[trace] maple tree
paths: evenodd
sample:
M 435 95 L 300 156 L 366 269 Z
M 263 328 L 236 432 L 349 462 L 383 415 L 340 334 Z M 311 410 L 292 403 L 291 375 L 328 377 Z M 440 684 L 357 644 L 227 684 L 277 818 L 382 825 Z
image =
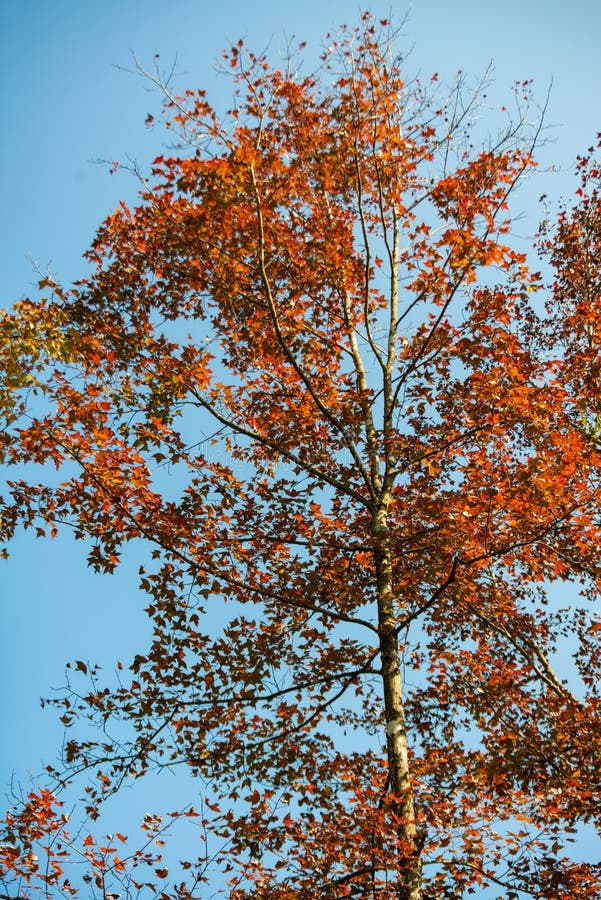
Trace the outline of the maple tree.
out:
M 175 96 L 164 83 L 169 128 L 180 135 L 180 153 L 158 157 L 136 209 L 123 205 L 104 222 L 87 256 L 94 272 L 68 291 L 46 277 L 40 299 L 22 301 L 1 316 L 3 462 L 55 464 L 61 481 L 12 479 L 1 510 L 6 537 L 20 524 L 53 534 L 65 524 L 87 543 L 91 567 L 112 573 L 129 541 L 145 541 L 153 551 L 139 574 L 154 634 L 112 686 L 101 686 L 99 672 L 79 660 L 59 703 L 67 733 L 62 764 L 6 818 L 0 861 L 6 896 L 73 895 L 68 862 L 85 863 L 85 879 L 99 896 L 201 897 L 205 883 L 233 898 L 457 898 L 490 888 L 502 897 L 593 898 L 601 891 L 600 867 L 575 859 L 568 844 L 581 822 L 599 826 L 599 620 L 595 618 L 601 539 L 599 524 L 599 172 L 592 154 L 582 160 L 580 199 L 539 242 L 557 269 L 556 284 L 547 293 L 512 240 L 509 198 L 518 180 L 533 167 L 535 138 L 526 125 L 528 85 L 517 85 L 518 119 L 476 150 L 468 138 L 480 94 L 467 95 L 461 79 L 446 92 L 433 80 L 406 82 L 390 24 L 367 17 L 332 40 L 318 72 L 305 76 L 289 62 L 278 67 L 236 45 L 226 56 L 235 84 L 235 106 L 220 118 L 200 90 Z M 190 808 L 145 818 L 142 846 L 131 851 L 126 834 L 94 838 L 104 801 L 126 783 L 181 764 L 197 779 Z M 167 821 L 200 821 L 204 853 L 179 862 L 183 880 L 172 882 L 161 848 Z M 86 832 L 71 830 L 57 790 L 85 775 Z M 582 600 L 554 600 L 553 583 L 579 585 Z M 567 649 L 576 665 L 569 678 L 554 669 Z

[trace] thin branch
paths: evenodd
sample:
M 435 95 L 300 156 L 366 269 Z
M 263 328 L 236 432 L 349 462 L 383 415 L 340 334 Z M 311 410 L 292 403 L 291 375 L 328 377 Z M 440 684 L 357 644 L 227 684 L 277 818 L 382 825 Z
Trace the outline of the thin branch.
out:
M 457 552 L 453 558 L 451 569 L 447 577 L 433 593 L 427 602 L 407 616 L 397 625 L 396 630 L 397 636 L 404 629 L 408 627 L 410 623 L 421 616 L 436 603 L 438 599 L 444 592 L 455 580 L 457 569 L 460 563 L 459 555 Z
M 505 637 L 519 654 L 526 660 L 540 679 L 558 696 L 564 700 L 569 699 L 582 709 L 585 705 L 561 682 L 553 670 L 546 656 L 537 642 L 523 634 L 516 636 L 504 625 L 484 613 L 471 603 L 466 603 L 470 610 L 493 631 Z M 528 648 L 537 657 L 538 665 L 528 652 Z
M 218 421 L 229 428 L 238 435 L 246 437 L 281 456 L 311 476 L 330 485 L 342 493 L 353 498 L 371 510 L 371 502 L 358 491 L 303 459 L 285 447 L 279 442 L 243 425 L 229 418 L 220 412 L 194 389 L 189 388 L 190 393 L 194 396 L 200 405 Z
M 286 735 L 292 732 L 296 732 L 303 729 L 317 718 L 337 700 L 344 695 L 357 676 L 364 673 L 375 674 L 370 668 L 373 661 L 380 653 L 379 647 L 369 655 L 365 664 L 348 676 L 340 689 L 332 696 L 326 699 L 313 710 L 310 715 L 296 725 L 283 731 L 276 735 L 245 745 L 250 748 L 258 747 L 270 742 L 276 737 L 281 740 Z
M 293 599 L 273 590 L 254 584 L 250 584 L 223 572 L 206 560 L 200 562 L 189 556 L 181 549 L 168 544 L 145 525 L 123 504 L 119 497 L 112 493 L 83 461 L 75 451 L 68 447 L 55 436 L 51 435 L 69 456 L 78 463 L 89 479 L 104 493 L 127 520 L 131 522 L 140 533 L 152 543 L 161 548 L 185 564 L 190 571 L 196 573 L 205 571 L 232 587 L 284 605 L 306 610 L 340 621 L 363 626 L 378 634 L 377 628 L 369 621 L 324 608 L 315 604 Z

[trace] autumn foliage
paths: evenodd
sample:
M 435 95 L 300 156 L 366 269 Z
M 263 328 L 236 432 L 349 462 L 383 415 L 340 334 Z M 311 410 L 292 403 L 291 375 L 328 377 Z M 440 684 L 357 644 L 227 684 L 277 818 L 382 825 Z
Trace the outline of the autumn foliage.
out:
M 90 566 L 111 573 L 129 541 L 150 547 L 140 578 L 154 635 L 113 683 L 79 661 L 58 704 L 67 732 L 63 758 L 42 786 L 8 813 L 1 858 L 5 896 L 88 896 L 81 875 L 98 895 L 287 899 L 360 897 L 420 900 L 464 897 L 596 898 L 601 892 L 600 868 L 581 860 L 571 838 L 582 824 L 601 825 L 599 789 L 601 622 L 596 616 L 601 550 L 599 515 L 601 174 L 591 154 L 580 162 L 580 196 L 539 239 L 538 249 L 555 266 L 555 284 L 547 288 L 513 238 L 509 199 L 521 178 L 533 170 L 537 128 L 529 126 L 528 85 L 516 85 L 517 120 L 505 119 L 476 149 L 478 90 L 408 80 L 389 25 L 365 18 L 333 39 L 318 71 L 306 76 L 294 57 L 278 68 L 237 44 L 225 57 L 235 88 L 232 110 L 218 116 L 201 90 L 174 96 L 165 84 L 167 124 L 180 138 L 180 151 L 157 158 L 135 209 L 123 205 L 103 223 L 87 257 L 94 271 L 70 290 L 44 278 L 39 299 L 21 301 L 1 318 L 3 461 L 17 467 L 1 508 L 7 538 L 20 523 L 48 534 L 69 525 L 87 549 Z M 195 779 L 188 808 L 146 818 L 141 842 L 132 833 L 101 837 L 104 800 L 126 784 L 182 764 Z M 200 826 L 203 851 L 189 861 L 161 846 L 169 821 Z M 82 792 L 87 822 L 76 831 L 61 812 L 60 790 Z M 53 463 L 61 476 L 39 483 L 18 476 L 21 462 Z

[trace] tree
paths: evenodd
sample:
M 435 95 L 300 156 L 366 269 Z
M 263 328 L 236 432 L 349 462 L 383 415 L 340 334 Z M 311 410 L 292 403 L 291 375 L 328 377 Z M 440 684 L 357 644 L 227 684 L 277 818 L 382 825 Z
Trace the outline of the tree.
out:
M 598 448 L 590 423 L 596 411 L 597 294 L 579 224 L 596 200 L 564 213 L 552 245 L 559 278 L 545 315 L 542 282 L 513 242 L 508 198 L 531 167 L 538 129 L 528 127 L 528 85 L 516 86 L 518 118 L 476 150 L 470 141 L 481 92 L 468 95 L 461 79 L 446 92 L 432 81 L 406 83 L 390 25 L 365 16 L 357 29 L 341 30 L 313 75 L 272 65 L 237 45 L 225 56 L 235 83 L 234 107 L 220 118 L 200 90 L 175 96 L 163 82 L 169 126 L 182 141 L 175 155 L 158 157 L 135 209 L 123 205 L 106 220 L 87 256 L 94 273 L 68 290 L 45 277 L 40 299 L 22 301 L 2 316 L 4 461 L 54 463 L 61 483 L 12 480 L 2 510 L 7 536 L 20 523 L 43 531 L 67 524 L 88 544 L 90 566 L 111 573 L 128 541 L 145 541 L 153 550 L 139 583 L 149 597 L 154 639 L 111 686 L 83 663 L 59 701 L 67 728 L 82 720 L 102 729 L 66 739 L 62 766 L 49 772 L 55 789 L 86 772 L 85 809 L 95 822 L 105 799 L 127 782 L 182 763 L 198 779 L 193 806 L 170 817 L 199 816 L 207 839 L 202 859 L 182 862 L 185 880 L 168 888 L 166 864 L 144 844 L 125 859 L 108 840 L 72 836 L 48 785 L 7 816 L 3 858 L 5 883 L 27 895 L 38 877 L 49 896 L 72 892 L 65 861 L 84 859 L 98 893 L 150 891 L 163 897 L 198 898 L 206 881 L 233 898 L 458 898 L 492 886 L 506 897 L 595 898 L 601 889 L 599 867 L 572 859 L 565 847 L 580 823 L 599 824 L 599 621 L 593 616 L 600 572 Z M 580 585 L 582 601 L 555 601 L 551 583 Z M 552 668 L 568 647 L 578 672 L 564 678 Z M 154 842 L 163 824 L 151 815 L 142 826 Z M 43 838 L 49 862 L 39 863 L 32 851 Z

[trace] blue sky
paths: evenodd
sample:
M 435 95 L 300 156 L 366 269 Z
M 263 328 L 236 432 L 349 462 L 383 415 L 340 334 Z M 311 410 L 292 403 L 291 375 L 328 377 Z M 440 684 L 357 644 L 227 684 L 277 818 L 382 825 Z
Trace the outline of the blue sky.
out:
M 138 160 L 142 166 L 161 151 L 160 136 L 144 126 L 146 114 L 159 110 L 160 99 L 141 78 L 123 70 L 132 68 L 132 51 L 148 66 L 157 52 L 167 68 L 176 59 L 177 86 L 205 86 L 216 103 L 225 102 L 229 85 L 213 68 L 221 50 L 243 35 L 254 49 L 276 45 L 281 31 L 307 41 L 316 55 L 327 30 L 357 19 L 360 6 L 340 0 L 265 0 L 256 4 L 234 0 L 104 0 L 103 4 L 76 0 L 6 0 L 0 3 L 0 83 L 2 92 L 0 158 L 4 223 L 0 254 L 2 304 L 33 293 L 37 278 L 30 259 L 52 270 L 64 284 L 84 273 L 81 257 L 99 224 L 121 199 L 134 199 L 136 182 L 123 170 L 113 175 L 93 160 Z M 70 658 L 100 660 L 110 667 L 119 657 L 126 661 L 145 633 L 143 601 L 137 589 L 135 558 L 112 581 L 87 572 L 81 549 L 66 536 L 45 544 L 26 535 L 16 541 L 13 554 L 0 573 L 0 718 L 7 736 L 0 747 L 0 785 L 6 784 L 13 770 L 20 777 L 39 770 L 41 758 L 51 756 L 61 737 L 51 714 L 40 711 L 39 697 L 62 683 L 64 664 Z M 513 80 L 535 79 L 535 94 L 543 102 L 552 81 L 547 117 L 549 142 L 541 150 L 543 165 L 528 199 L 546 192 L 552 199 L 571 190 L 574 157 L 588 147 L 601 127 L 601 57 L 598 46 L 601 29 L 601 4 L 594 0 L 508 0 L 502 4 L 470 0 L 414 0 L 405 29 L 407 47 L 414 45 L 408 68 L 450 79 L 459 67 L 476 78 L 492 60 L 497 82 L 491 97 L 509 97 Z M 395 0 L 371 6 L 377 15 L 402 17 L 408 6 Z M 552 162 L 559 171 L 543 173 Z M 538 209 L 527 208 L 535 222 Z

